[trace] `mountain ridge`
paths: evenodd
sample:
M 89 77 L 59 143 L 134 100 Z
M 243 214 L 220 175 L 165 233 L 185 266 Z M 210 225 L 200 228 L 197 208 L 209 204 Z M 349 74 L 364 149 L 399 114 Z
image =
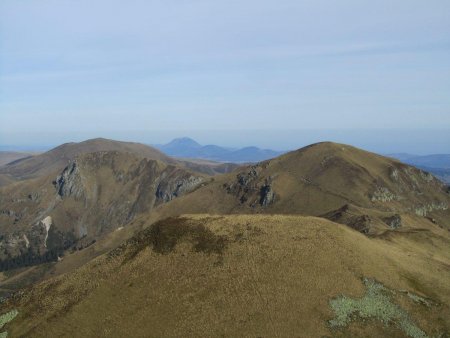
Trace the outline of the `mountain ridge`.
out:
M 246 147 L 239 149 L 221 147 L 216 145 L 202 145 L 188 137 L 181 137 L 173 140 L 167 144 L 163 145 L 153 145 L 157 148 L 170 156 L 185 158 L 195 158 L 226 162 L 244 163 L 257 162 L 278 156 L 285 152 L 267 149 L 263 149 L 253 146 Z

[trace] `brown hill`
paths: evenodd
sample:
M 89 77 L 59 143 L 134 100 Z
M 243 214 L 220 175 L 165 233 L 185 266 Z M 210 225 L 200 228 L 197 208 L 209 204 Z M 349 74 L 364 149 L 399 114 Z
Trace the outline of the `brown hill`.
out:
M 79 155 L 103 151 L 116 151 L 122 153 L 129 153 L 140 158 L 147 158 L 160 161 L 169 164 L 176 165 L 201 174 L 214 175 L 231 172 L 238 167 L 236 164 L 197 160 L 176 160 L 164 154 L 155 148 L 139 143 L 118 141 L 99 138 L 76 143 L 67 143 L 57 147 L 47 152 L 34 156 L 24 156 L 0 168 L 0 187 L 11 183 L 17 181 L 49 175 L 62 170 L 73 160 Z
M 183 213 L 252 213 L 297 214 L 321 216 L 340 209 L 346 205 L 353 205 L 354 212 L 361 216 L 367 216 L 366 233 L 374 234 L 397 227 L 392 225 L 391 218 L 400 214 L 408 214 L 431 219 L 442 227 L 450 228 L 449 206 L 450 196 L 446 186 L 427 172 L 404 164 L 395 160 L 345 145 L 326 142 L 312 145 L 289 153 L 274 159 L 240 169 L 231 174 L 218 176 L 213 182 L 161 209 L 161 217 L 167 217 Z
M 293 216 L 265 216 L 261 215 L 209 216 L 185 216 L 158 222 L 109 253 L 101 256 L 76 271 L 48 280 L 22 292 L 2 305 L 2 313 L 18 314 L 5 328 L 14 337 L 103 337 L 116 336 L 149 337 L 215 337 L 220 336 L 249 337 L 445 337 L 450 331 L 450 271 L 449 232 L 431 225 L 423 219 L 419 221 L 424 231 L 403 233 L 393 232 L 389 238 L 369 238 L 352 229 L 320 218 Z
M 1 168 L 0 169 L 0 174 L 8 174 L 20 179 L 30 178 L 47 175 L 63 169 L 78 155 L 102 151 L 116 151 L 126 153 L 130 153 L 140 157 L 158 160 L 168 163 L 175 163 L 173 160 L 154 148 L 138 143 L 116 141 L 100 138 L 77 143 L 66 143 L 40 155 L 22 159 Z

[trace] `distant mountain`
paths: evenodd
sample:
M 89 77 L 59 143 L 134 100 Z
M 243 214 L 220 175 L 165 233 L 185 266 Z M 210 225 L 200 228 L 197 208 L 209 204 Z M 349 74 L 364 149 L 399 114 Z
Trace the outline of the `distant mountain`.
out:
M 385 155 L 396 159 L 397 159 L 401 161 L 404 161 L 410 158 L 417 157 L 418 155 L 411 154 L 407 153 L 393 153 Z
M 406 163 L 421 166 L 436 168 L 443 168 L 450 169 L 450 154 L 433 154 L 435 155 L 417 156 L 406 159 Z
M 388 156 L 395 158 L 409 164 L 417 166 L 422 166 L 432 168 L 443 168 L 450 169 L 450 154 L 443 154 L 421 155 L 423 156 L 401 153 L 395 154 L 389 154 Z
M 394 154 L 389 154 L 388 156 L 395 158 L 405 163 L 415 166 L 419 168 L 427 171 L 431 173 L 446 183 L 450 184 L 450 154 L 439 154 L 425 155 L 421 156 L 403 153 L 398 153 Z
M 222 147 L 215 145 L 201 145 L 193 139 L 186 137 L 175 139 L 164 145 L 153 145 L 166 154 L 170 156 L 182 158 L 194 158 L 225 162 L 243 163 L 248 162 L 256 162 L 265 160 L 276 157 L 284 153 L 284 152 L 277 151 L 266 149 L 262 149 L 255 147 L 247 147 L 240 149 L 235 149 Z

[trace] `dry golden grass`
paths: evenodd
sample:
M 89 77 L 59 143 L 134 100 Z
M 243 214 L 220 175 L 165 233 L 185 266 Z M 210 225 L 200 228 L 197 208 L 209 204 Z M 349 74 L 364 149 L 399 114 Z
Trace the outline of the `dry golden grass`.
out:
M 180 219 L 169 219 L 149 228 L 118 248 L 93 260 L 76 271 L 46 281 L 24 292 L 21 297 L 8 303 L 4 309 L 17 308 L 20 315 L 6 327 L 11 336 L 44 337 L 204 337 L 231 336 L 262 337 L 321 337 L 325 336 L 360 337 L 402 337 L 405 333 L 393 326 L 387 326 L 374 320 L 366 322 L 356 320 L 343 329 L 331 329 L 328 322 L 334 315 L 329 305 L 330 300 L 343 294 L 356 299 L 365 293 L 362 277 L 373 278 L 396 292 L 395 300 L 409 315 L 412 321 L 429 335 L 450 331 L 450 269 L 449 233 L 425 229 L 418 232 L 392 232 L 385 238 L 369 238 L 345 226 L 314 217 L 245 215 L 225 216 L 191 215 Z M 428 299 L 435 305 L 427 307 L 402 296 L 402 289 Z M 169 250 L 158 250 L 161 246 Z

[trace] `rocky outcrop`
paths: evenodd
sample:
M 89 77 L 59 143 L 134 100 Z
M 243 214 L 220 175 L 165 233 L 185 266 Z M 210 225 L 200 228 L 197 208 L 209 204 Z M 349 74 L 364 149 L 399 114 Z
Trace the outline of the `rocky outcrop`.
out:
M 397 182 L 398 180 L 399 182 L 399 173 L 398 169 L 394 167 L 390 167 L 389 170 L 389 176 L 392 180 Z
M 71 232 L 63 232 L 55 228 L 52 217 L 48 216 L 40 221 L 33 224 L 29 230 L 25 232 L 18 231 L 4 236 L 0 236 L 0 271 L 8 270 L 43 263 L 56 261 L 65 253 L 63 252 L 75 244 L 77 240 Z
M 192 175 L 174 180 L 164 180 L 158 184 L 155 195 L 156 195 L 157 199 L 163 202 L 168 202 L 175 198 L 180 196 L 186 193 L 190 192 L 199 186 L 204 180 L 202 177 Z
M 429 214 L 427 213 L 437 210 L 446 210 L 448 209 L 448 205 L 442 202 L 433 202 L 428 204 L 417 206 L 414 209 L 415 214 L 419 216 L 425 217 Z
M 337 223 L 344 224 L 364 234 L 368 234 L 370 230 L 372 224 L 372 220 L 370 216 L 365 214 L 358 214 L 356 210 L 353 210 L 350 205 L 347 204 L 336 210 L 330 212 L 321 216 L 323 217 Z
M 401 227 L 402 225 L 401 215 L 395 214 L 395 215 L 388 217 L 383 218 L 382 220 L 392 229 L 397 229 Z
M 397 199 L 397 196 L 391 192 L 388 188 L 381 186 L 377 186 L 375 191 L 372 193 L 371 197 L 371 201 L 374 202 L 378 201 L 381 202 L 389 202 Z
M 14 223 L 19 222 L 23 215 L 21 212 L 16 212 L 13 210 L 7 209 L 5 210 L 0 210 L 0 215 L 7 216 L 8 218 L 12 218 L 14 219 Z
M 56 179 L 53 183 L 59 196 L 64 197 L 62 198 L 71 196 L 77 199 L 84 197 L 84 188 L 82 183 L 82 179 L 78 165 L 76 160 L 70 163 Z
M 260 196 L 260 205 L 264 207 L 269 205 L 273 203 L 275 199 L 275 194 L 272 187 L 270 183 L 267 183 L 261 187 Z
M 426 182 L 430 182 L 434 180 L 434 176 L 428 172 L 421 170 L 419 171 L 422 179 Z
M 259 166 L 255 165 L 250 167 L 248 171 L 240 173 L 236 175 L 236 182 L 229 184 L 225 184 L 224 187 L 228 193 L 232 194 L 239 198 L 239 201 L 243 204 L 247 202 L 250 197 L 258 193 L 260 189 L 258 186 L 258 181 L 261 170 Z
M 261 173 L 266 165 L 268 164 L 266 163 L 255 165 L 250 167 L 248 171 L 237 174 L 235 183 L 225 184 L 224 187 L 228 193 L 232 194 L 239 198 L 240 203 L 243 204 L 249 203 L 249 206 L 254 207 L 258 204 L 263 207 L 266 207 L 275 202 L 275 193 L 272 186 L 273 177 L 269 177 L 267 178 L 261 177 Z

